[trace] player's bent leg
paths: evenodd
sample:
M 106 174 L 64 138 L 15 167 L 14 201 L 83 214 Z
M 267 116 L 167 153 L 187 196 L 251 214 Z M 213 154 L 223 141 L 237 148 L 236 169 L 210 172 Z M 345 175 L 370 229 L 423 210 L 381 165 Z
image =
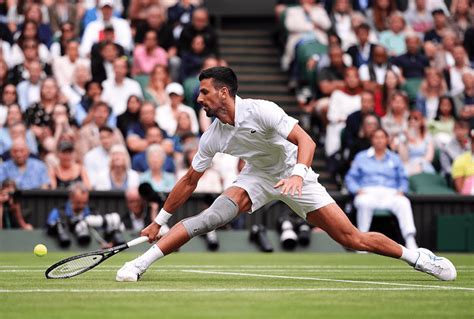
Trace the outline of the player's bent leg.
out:
M 198 215 L 186 219 L 181 222 L 186 230 L 189 238 L 205 234 L 217 228 L 226 224 L 234 219 L 237 215 L 239 211 L 238 205 L 229 197 L 225 195 L 220 195 L 213 203 L 210 207 L 202 212 Z
M 210 207 L 202 212 L 198 215 L 188 218 L 176 224 L 171 230 L 146 252 L 141 256 L 127 263 L 117 272 L 116 281 L 137 281 L 151 264 L 157 260 L 177 250 L 192 238 L 199 235 L 206 233 L 230 222 L 237 216 L 239 212 L 246 212 L 250 210 L 252 203 L 246 191 L 238 187 L 231 187 L 218 197 Z
M 402 259 L 419 271 L 424 272 L 433 276 L 438 279 L 448 281 L 455 280 L 457 275 L 455 267 L 448 259 L 434 255 L 431 251 L 422 248 L 415 250 L 410 250 L 398 244 L 381 233 L 373 232 L 364 233 L 355 228 L 344 213 L 337 204 L 333 203 L 307 214 L 307 221 L 311 224 L 319 227 L 326 231 L 331 237 L 342 245 L 350 249 L 357 250 L 363 250 L 390 257 Z

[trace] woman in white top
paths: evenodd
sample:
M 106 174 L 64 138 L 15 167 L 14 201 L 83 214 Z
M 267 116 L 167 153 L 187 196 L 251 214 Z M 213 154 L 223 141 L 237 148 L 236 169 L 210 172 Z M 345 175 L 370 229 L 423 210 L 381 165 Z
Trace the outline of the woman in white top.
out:
M 90 176 L 92 185 L 95 190 L 126 190 L 130 188 L 135 188 L 139 186 L 139 176 L 137 172 L 131 169 L 131 162 L 126 147 L 116 143 L 110 150 L 109 154 L 110 158 L 109 167 L 109 171 L 100 173 L 96 176 Z

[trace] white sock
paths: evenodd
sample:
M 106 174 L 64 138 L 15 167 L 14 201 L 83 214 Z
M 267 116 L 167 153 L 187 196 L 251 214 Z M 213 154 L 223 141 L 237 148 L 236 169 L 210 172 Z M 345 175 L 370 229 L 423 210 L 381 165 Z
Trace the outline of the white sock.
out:
M 416 262 L 419 257 L 419 252 L 418 252 L 414 250 L 410 250 L 401 245 L 400 245 L 402 249 L 402 255 L 400 258 L 412 266 L 415 265 Z
M 154 244 L 151 248 L 142 255 L 136 259 L 139 261 L 143 262 L 146 267 L 148 268 L 152 263 L 161 258 L 164 257 L 164 254 L 156 244 Z
M 405 239 L 405 246 L 407 249 L 414 250 L 418 248 L 418 246 L 416 242 L 415 237 L 414 235 L 408 235 Z

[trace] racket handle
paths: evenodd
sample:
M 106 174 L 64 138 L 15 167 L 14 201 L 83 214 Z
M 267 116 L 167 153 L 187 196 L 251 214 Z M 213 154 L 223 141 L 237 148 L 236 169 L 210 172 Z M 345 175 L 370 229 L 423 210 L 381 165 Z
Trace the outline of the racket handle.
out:
M 147 236 L 143 236 L 134 239 L 128 242 L 127 241 L 127 246 L 130 247 L 135 246 L 139 244 L 141 244 L 148 241 L 148 237 Z

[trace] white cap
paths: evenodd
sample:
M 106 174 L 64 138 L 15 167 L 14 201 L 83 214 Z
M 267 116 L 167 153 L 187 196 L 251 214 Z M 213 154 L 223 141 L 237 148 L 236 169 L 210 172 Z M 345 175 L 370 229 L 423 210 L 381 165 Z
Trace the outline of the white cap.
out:
M 114 0 L 100 0 L 99 3 L 99 7 L 101 8 L 105 6 L 109 6 L 113 8 L 114 6 Z
M 171 93 L 181 96 L 185 95 L 184 94 L 184 90 L 182 85 L 178 83 L 174 82 L 167 85 L 165 90 L 168 95 L 173 94 Z

